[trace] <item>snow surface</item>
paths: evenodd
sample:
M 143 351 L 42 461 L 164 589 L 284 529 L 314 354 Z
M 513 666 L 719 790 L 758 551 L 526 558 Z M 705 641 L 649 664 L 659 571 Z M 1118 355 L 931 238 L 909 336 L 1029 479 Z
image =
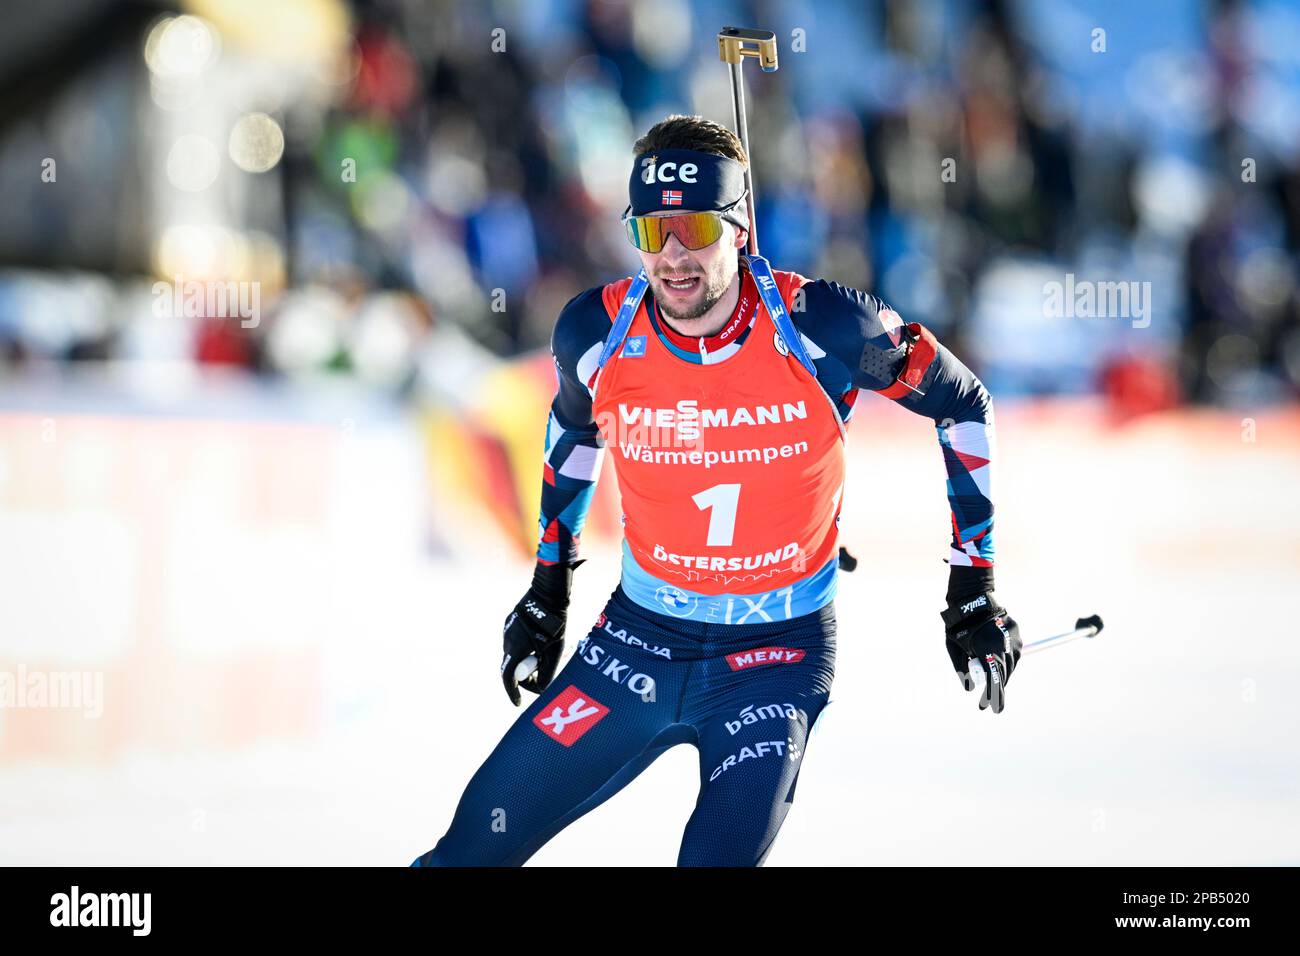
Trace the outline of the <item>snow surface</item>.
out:
M 527 584 L 529 570 L 472 502 L 429 501 L 416 430 L 400 420 L 311 439 L 328 464 L 317 480 L 295 479 L 321 495 L 234 494 L 258 455 L 277 461 L 279 442 L 190 428 L 185 435 L 96 425 L 63 438 L 73 478 L 89 468 L 137 469 L 148 508 L 68 482 L 54 505 L 29 488 L 19 495 L 25 425 L 8 418 L 0 429 L 0 667 L 105 668 L 104 716 L 0 711 L 0 864 L 405 864 L 437 842 L 469 777 L 516 716 L 498 682 L 500 622 Z M 1294 429 L 1260 423 L 1256 442 L 1241 442 L 1236 417 L 1154 419 L 1111 430 L 1082 415 L 1000 408 L 996 473 L 998 592 L 1029 640 L 1071 628 L 1077 616 L 1102 614 L 1106 632 L 1026 660 L 1012 678 L 1004 714 L 981 713 L 949 669 L 938 616 L 946 577 L 947 516 L 941 459 L 928 423 L 887 408 L 855 422 L 842 539 L 861 560 L 858 572 L 840 577 L 838 666 L 831 704 L 808 747 L 795 802 L 767 865 L 1300 864 L 1300 665 L 1294 611 L 1300 550 L 1300 511 L 1293 502 L 1300 452 Z M 697 790 L 696 751 L 678 746 L 623 792 L 558 835 L 532 859 L 538 865 L 671 865 Z M 594 620 L 617 579 L 615 542 L 591 540 L 575 583 L 571 637 Z

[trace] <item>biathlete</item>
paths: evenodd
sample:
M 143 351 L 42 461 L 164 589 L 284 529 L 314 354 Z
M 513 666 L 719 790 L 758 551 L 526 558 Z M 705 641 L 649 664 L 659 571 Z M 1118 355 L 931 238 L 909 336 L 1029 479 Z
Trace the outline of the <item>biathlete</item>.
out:
M 945 467 L 952 524 L 946 608 L 941 613 L 950 661 L 968 691 L 972 658 L 985 672 L 979 708 L 1000 712 L 1021 647 L 1017 626 L 993 595 L 992 402 L 982 383 L 920 324 L 907 323 L 877 298 L 833 282 L 770 269 L 762 258 L 746 256 L 745 151 L 734 132 L 700 117 L 670 116 L 637 141 L 625 225 L 644 267 L 640 274 L 580 293 L 559 314 L 551 342 L 559 381 L 547 424 L 537 559 L 531 586 L 505 620 L 502 680 L 513 703 L 520 705 L 520 687 L 537 695 L 469 781 L 446 834 L 412 865 L 518 865 L 573 820 L 610 798 L 668 748 L 686 742 L 699 748 L 700 791 L 681 840 L 678 865 L 751 866 L 763 863 L 791 804 L 810 730 L 828 701 L 834 674 L 836 625 L 834 601 L 841 558 L 837 530 L 843 498 L 845 430 L 861 392 L 876 392 L 935 422 Z M 620 584 L 561 671 L 570 587 L 584 521 L 606 450 L 611 450 L 621 493 L 624 531 Z M 520 681 L 518 667 L 531 658 L 537 669 Z

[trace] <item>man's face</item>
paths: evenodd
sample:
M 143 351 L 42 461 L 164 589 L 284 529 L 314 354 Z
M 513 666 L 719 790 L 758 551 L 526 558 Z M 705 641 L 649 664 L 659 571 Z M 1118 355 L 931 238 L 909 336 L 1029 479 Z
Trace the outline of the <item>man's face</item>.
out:
M 719 301 L 736 275 L 738 267 L 737 251 L 745 245 L 747 232 L 724 220 L 722 236 L 710 246 L 696 250 L 687 250 L 675 235 L 670 235 L 658 254 L 638 250 L 657 304 L 670 319 L 685 321 L 700 317 Z M 678 211 L 651 214 L 658 216 L 683 214 Z

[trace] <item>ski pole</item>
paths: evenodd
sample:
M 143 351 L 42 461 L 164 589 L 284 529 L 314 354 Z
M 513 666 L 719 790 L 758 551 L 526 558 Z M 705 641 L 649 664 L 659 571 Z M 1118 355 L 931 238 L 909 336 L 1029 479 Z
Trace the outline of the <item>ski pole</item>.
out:
M 1104 627 L 1103 622 L 1099 615 L 1094 614 L 1086 618 L 1079 618 L 1072 630 L 1033 641 L 1022 645 L 1021 656 L 1037 653 L 1057 647 L 1079 638 L 1092 638 L 1098 635 Z M 978 660 L 971 658 L 968 662 L 968 671 L 978 687 L 985 678 L 983 668 Z
M 1078 619 L 1073 630 L 1034 641 L 1022 646 L 1022 655 L 1036 653 L 1056 647 L 1079 638 L 1092 638 L 1098 635 L 1104 627 L 1101 617 L 1096 614 L 1089 617 Z
M 1098 635 L 1104 627 L 1103 621 L 1098 614 L 1076 620 L 1076 627 L 1069 631 L 1047 637 L 1022 645 L 1021 657 L 1051 649 L 1080 638 L 1092 638 Z M 516 666 L 516 680 L 521 681 L 527 678 L 537 667 L 537 658 L 531 655 Z M 978 660 L 972 658 L 968 660 L 969 670 L 977 685 L 983 681 L 983 669 Z
M 742 69 L 744 57 L 756 57 L 763 72 L 774 72 L 779 68 L 775 32 L 741 28 L 725 27 L 718 35 L 720 59 L 729 65 L 736 132 L 748 158 L 749 149 Z M 750 255 L 758 255 L 758 246 L 755 209 L 756 205 L 751 161 L 745 165 L 744 180 L 749 227 L 747 248 Z M 515 681 L 523 681 L 537 669 L 538 663 L 536 655 L 531 655 L 516 665 Z

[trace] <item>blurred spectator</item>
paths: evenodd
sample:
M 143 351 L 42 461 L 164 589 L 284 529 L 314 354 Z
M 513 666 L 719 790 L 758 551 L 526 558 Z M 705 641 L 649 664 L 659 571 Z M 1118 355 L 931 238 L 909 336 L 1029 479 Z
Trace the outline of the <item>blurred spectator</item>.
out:
M 0 48 L 9 95 L 0 100 L 0 268 L 0 357 L 11 372 L 29 361 L 174 354 L 269 375 L 349 374 L 379 389 L 405 393 L 435 326 L 446 322 L 501 357 L 545 347 L 557 309 L 578 290 L 633 271 L 636 262 L 618 229 L 632 142 L 645 127 L 671 110 L 731 119 L 725 72 L 716 62 L 715 32 L 725 22 L 765 22 L 766 12 L 745 5 L 560 0 L 538 5 L 319 0 L 291 30 L 287 9 L 268 4 L 258 24 L 225 20 L 217 3 L 192 3 L 149 20 L 136 5 L 103 1 L 81 20 L 44 13 Z M 1162 0 L 1149 5 L 951 1 L 924 5 L 827 0 L 772 13 L 781 48 L 779 73 L 749 71 L 752 143 L 764 252 L 779 266 L 871 289 L 910 319 L 928 324 L 991 382 L 1011 393 L 1098 391 L 1128 413 L 1160 409 L 1181 397 L 1208 403 L 1293 400 L 1300 383 L 1300 48 L 1285 42 L 1300 20 L 1293 5 L 1265 0 L 1193 6 Z M 137 316 L 141 275 L 171 282 L 170 263 L 209 263 L 204 280 L 259 282 L 262 314 L 256 323 L 210 314 L 172 317 L 183 331 Z M 1065 278 L 1151 284 L 1151 318 L 1047 316 L 1044 288 Z M 283 145 L 264 170 L 223 147 L 234 125 L 257 110 Z M 67 266 L 83 270 L 64 293 L 90 315 L 72 323 L 52 310 L 48 287 Z M 57 183 L 40 180 L 43 156 L 61 158 Z M 110 287 L 87 293 L 87 273 L 112 276 Z M 199 142 L 176 159 L 181 129 Z M 92 174 L 78 159 L 90 152 L 104 161 Z M 169 28 L 188 37 L 177 60 Z

